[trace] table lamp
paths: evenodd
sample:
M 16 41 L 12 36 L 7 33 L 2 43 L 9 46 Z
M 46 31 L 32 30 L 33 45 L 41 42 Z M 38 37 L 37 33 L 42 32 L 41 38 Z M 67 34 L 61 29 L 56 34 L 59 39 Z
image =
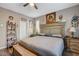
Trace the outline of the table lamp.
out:
M 71 27 L 70 29 L 71 35 L 71 37 L 74 37 L 74 32 L 76 32 L 76 31 L 75 27 Z

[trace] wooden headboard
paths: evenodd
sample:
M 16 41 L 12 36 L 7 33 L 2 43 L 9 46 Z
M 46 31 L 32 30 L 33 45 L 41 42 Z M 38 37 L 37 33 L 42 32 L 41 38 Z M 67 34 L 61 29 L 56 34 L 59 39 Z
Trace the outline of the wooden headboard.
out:
M 50 34 L 57 34 L 64 35 L 65 30 L 64 32 L 65 23 L 59 22 L 55 22 L 57 23 L 49 24 L 44 24 L 40 25 L 40 31 L 41 33 Z

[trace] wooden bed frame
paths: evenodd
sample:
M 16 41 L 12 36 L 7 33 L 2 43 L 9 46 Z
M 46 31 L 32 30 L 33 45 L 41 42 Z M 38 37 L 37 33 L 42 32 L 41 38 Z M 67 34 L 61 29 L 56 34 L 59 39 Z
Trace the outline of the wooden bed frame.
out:
M 65 33 L 64 34 L 65 30 L 65 23 L 63 22 L 64 23 L 60 22 L 56 22 L 52 24 L 44 24 L 40 25 L 40 31 L 41 33 L 50 34 L 59 34 L 63 36 Z
M 19 44 L 15 44 L 17 45 L 13 45 L 13 51 L 12 55 L 19 56 L 38 56 L 34 53 L 33 53 L 21 45 Z
M 19 45 L 20 45 L 24 48 L 31 52 L 37 56 L 41 56 L 41 55 L 32 49 L 31 48 L 27 48 L 27 47 L 19 43 Z

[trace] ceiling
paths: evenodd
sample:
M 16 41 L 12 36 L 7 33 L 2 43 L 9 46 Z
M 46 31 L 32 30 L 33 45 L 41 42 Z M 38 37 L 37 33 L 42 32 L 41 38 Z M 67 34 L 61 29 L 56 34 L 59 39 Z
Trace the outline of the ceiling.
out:
M 34 18 L 37 17 L 47 14 L 53 12 L 67 8 L 77 5 L 79 4 L 77 3 L 36 3 L 36 4 L 38 8 L 38 10 L 37 10 L 29 5 L 25 7 L 23 7 L 24 3 L 0 3 L 0 7 L 13 11 L 24 15 L 27 16 Z

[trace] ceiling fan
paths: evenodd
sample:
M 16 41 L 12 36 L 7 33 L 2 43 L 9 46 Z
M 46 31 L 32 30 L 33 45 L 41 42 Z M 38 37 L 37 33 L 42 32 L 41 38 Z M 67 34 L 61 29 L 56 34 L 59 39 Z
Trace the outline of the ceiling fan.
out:
M 27 3 L 23 5 L 25 7 L 29 5 L 35 8 L 36 9 L 38 9 L 37 5 L 34 3 Z

